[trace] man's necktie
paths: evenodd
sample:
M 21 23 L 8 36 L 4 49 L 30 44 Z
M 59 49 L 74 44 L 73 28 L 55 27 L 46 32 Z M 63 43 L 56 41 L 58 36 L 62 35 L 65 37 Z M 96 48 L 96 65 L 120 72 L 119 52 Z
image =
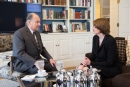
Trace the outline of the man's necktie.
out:
M 35 39 L 38 49 L 39 50 L 40 50 L 40 46 L 36 35 L 36 32 L 33 32 L 33 35 Z

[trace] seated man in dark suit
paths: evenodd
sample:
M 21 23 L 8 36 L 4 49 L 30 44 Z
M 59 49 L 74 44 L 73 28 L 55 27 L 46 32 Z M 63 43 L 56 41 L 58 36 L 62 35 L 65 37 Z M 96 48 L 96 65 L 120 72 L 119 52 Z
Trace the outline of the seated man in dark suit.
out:
M 13 64 L 14 70 L 19 72 L 33 74 L 37 73 L 38 69 L 40 68 L 38 64 L 38 61 L 36 61 L 43 58 L 40 55 L 40 54 L 46 58 L 48 60 L 45 60 L 45 64 L 44 69 L 48 72 L 52 71 L 56 71 L 57 70 L 55 66 L 55 62 L 56 63 L 43 45 L 40 34 L 39 35 L 38 29 L 40 26 L 40 19 L 38 15 L 34 13 L 30 13 L 27 17 L 26 24 L 26 26 L 21 28 L 14 33 L 13 40 L 13 56 L 16 58 L 13 60 Z

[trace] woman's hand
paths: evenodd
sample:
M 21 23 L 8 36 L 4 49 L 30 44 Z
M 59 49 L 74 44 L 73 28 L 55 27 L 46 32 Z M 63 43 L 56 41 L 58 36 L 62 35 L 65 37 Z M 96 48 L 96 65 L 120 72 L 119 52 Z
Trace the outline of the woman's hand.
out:
M 82 63 L 84 66 L 90 65 L 91 61 L 86 57 L 86 59 L 85 57 Z
M 91 63 L 90 59 L 89 58 L 85 58 L 87 59 L 87 65 L 90 65 Z

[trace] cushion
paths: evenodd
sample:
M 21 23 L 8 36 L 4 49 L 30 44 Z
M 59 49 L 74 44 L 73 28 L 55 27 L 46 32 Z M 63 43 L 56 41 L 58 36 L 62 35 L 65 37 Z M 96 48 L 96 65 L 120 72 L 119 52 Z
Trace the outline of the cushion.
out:
M 103 79 L 101 83 L 102 83 L 102 87 L 113 87 L 112 84 L 112 78 L 106 78 L 108 79 Z
M 120 74 L 115 76 L 112 80 L 112 83 L 113 87 L 130 87 L 130 73 L 123 73 L 125 74 Z
M 126 58 L 126 47 L 127 41 L 125 40 L 116 40 L 117 47 L 118 53 L 119 58 L 122 64 L 124 65 L 125 64 L 127 59 Z
M 12 50 L 12 39 L 13 35 L 9 34 L 10 35 L 0 35 L 0 52 L 8 51 Z
M 127 40 L 126 53 L 127 58 L 126 65 L 129 66 L 130 66 L 130 36 L 126 36 L 125 39 Z
M 0 77 L 7 79 L 14 80 L 16 80 L 16 78 L 14 78 L 11 76 L 10 75 L 10 67 L 6 65 L 7 66 L 4 66 L 0 67 Z
M 122 68 L 122 73 L 130 73 L 130 67 L 125 65 L 123 65 Z
M 16 81 L 18 79 L 15 77 L 20 76 L 23 74 L 15 71 L 14 71 L 12 75 L 10 75 L 10 67 L 6 65 L 7 66 L 4 66 L 0 67 L 0 77 L 7 79 Z

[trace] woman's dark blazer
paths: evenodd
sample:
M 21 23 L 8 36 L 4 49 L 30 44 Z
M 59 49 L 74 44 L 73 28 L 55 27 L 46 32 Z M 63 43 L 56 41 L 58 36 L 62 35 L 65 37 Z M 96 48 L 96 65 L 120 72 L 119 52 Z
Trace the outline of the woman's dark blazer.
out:
M 110 35 L 105 35 L 104 39 L 103 40 L 101 45 L 99 47 L 99 38 L 96 34 L 93 38 L 93 43 L 92 54 L 90 58 L 91 62 L 91 65 L 94 66 L 99 66 L 107 69 L 108 70 L 110 69 L 111 71 L 113 66 L 114 67 L 113 70 L 119 70 L 119 74 L 121 72 L 121 68 L 122 68 L 120 61 L 119 63 L 119 59 L 118 55 L 116 42 L 115 38 Z M 112 70 L 110 73 L 113 72 Z

